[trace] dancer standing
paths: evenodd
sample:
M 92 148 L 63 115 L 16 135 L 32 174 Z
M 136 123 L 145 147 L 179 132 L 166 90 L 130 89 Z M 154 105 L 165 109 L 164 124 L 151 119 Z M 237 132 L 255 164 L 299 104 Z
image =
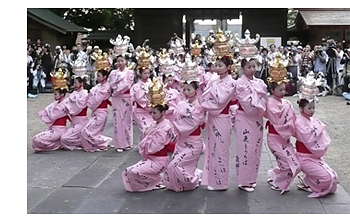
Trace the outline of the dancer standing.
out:
M 61 147 L 60 138 L 66 131 L 66 122 L 68 118 L 67 113 L 68 113 L 66 108 L 62 102 L 65 97 L 68 88 L 65 77 L 62 72 L 58 71 L 54 79 L 53 83 L 54 97 L 55 101 L 49 105 L 43 110 L 39 111 L 38 114 L 39 118 L 50 128 L 43 132 L 36 134 L 33 138 L 32 145 L 35 152 L 46 151 L 51 151 L 59 149 Z
M 88 95 L 87 101 L 87 105 L 92 111 L 91 115 L 88 122 L 82 130 L 81 137 L 83 148 L 86 152 L 96 152 L 108 150 L 112 141 L 112 138 L 101 135 L 105 127 L 107 121 L 108 115 L 108 110 L 107 106 L 112 104 L 108 99 L 109 99 L 111 92 L 111 87 L 107 81 L 108 75 L 108 71 L 103 69 L 99 69 L 97 73 L 97 78 L 98 84 L 93 87 Z
M 161 183 L 162 175 L 169 163 L 168 151 L 173 152 L 174 148 L 172 142 L 174 138 L 173 128 L 169 121 L 165 117 L 165 112 L 168 108 L 164 100 L 163 86 L 156 83 L 156 79 L 154 79 L 153 84 L 149 89 L 148 96 L 152 110 L 151 115 L 155 122 L 144 132 L 142 139 L 139 145 L 139 152 L 143 159 L 136 164 L 126 168 L 122 173 L 122 179 L 126 191 L 133 192 L 138 192 L 149 191 L 155 189 L 162 189 L 166 187 Z
M 293 146 L 290 141 L 290 137 L 295 135 L 295 124 L 296 116 L 294 108 L 289 101 L 283 98 L 286 92 L 286 87 L 284 83 L 288 81 L 286 77 L 287 73 L 285 69 L 286 64 L 281 61 L 279 56 L 277 53 L 276 59 L 269 67 L 270 77 L 267 78 L 273 97 L 269 98 L 267 103 L 266 114 L 268 120 L 266 124 L 268 128 L 267 139 L 267 143 L 270 150 L 275 157 L 278 166 L 268 171 L 269 178 L 267 182 L 271 185 L 271 189 L 281 191 L 281 194 L 289 190 L 289 187 L 295 177 L 300 171 L 301 166 L 296 156 Z
M 117 62 L 118 70 L 112 70 L 109 77 L 108 82 L 110 85 L 112 90 L 112 94 L 113 120 L 113 134 L 114 144 L 117 152 L 122 152 L 131 149 L 133 142 L 132 104 L 132 96 L 130 93 L 130 88 L 132 87 L 134 79 L 134 73 L 126 67 L 126 62 L 125 56 L 119 55 L 117 57 Z
M 203 138 L 201 134 L 201 125 L 204 124 L 205 118 L 205 111 L 200 105 L 197 99 L 197 94 L 199 87 L 200 80 L 198 77 L 197 65 L 188 61 L 187 62 L 182 69 L 181 74 L 182 78 L 181 81 L 183 85 L 183 92 L 186 98 L 186 99 L 179 102 L 174 112 L 172 123 L 174 126 L 174 130 L 177 137 L 174 153 L 172 159 L 165 172 L 163 178 L 163 183 L 167 188 L 177 192 L 196 189 L 199 185 L 202 177 L 202 170 L 198 169 L 197 167 L 200 156 L 203 149 Z

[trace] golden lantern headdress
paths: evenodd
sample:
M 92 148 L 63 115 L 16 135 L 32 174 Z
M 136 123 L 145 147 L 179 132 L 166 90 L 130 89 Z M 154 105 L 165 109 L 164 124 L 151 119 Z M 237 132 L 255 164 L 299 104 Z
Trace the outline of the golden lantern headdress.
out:
M 278 53 L 273 61 L 269 61 L 268 67 L 269 65 L 269 76 L 267 79 L 268 82 L 273 83 L 273 82 L 278 84 L 279 85 L 284 82 L 288 82 L 289 81 L 287 78 L 287 72 L 286 67 L 288 66 L 289 62 L 288 60 L 282 60 L 282 59 Z
M 236 41 L 239 45 L 239 53 L 241 57 L 248 59 L 258 56 L 258 50 L 256 46 L 255 45 L 259 40 L 261 35 L 257 34 L 255 39 L 250 38 L 250 31 L 247 29 L 244 34 L 245 38 L 246 39 L 240 39 L 238 33 L 235 34 L 235 39 Z
M 181 75 L 181 83 L 190 83 L 193 81 L 200 82 L 200 78 L 198 76 L 199 71 L 198 68 L 197 63 L 193 62 L 192 63 L 191 56 L 188 54 L 186 54 L 185 62 L 183 67 L 182 68 L 180 73 Z
M 148 102 L 148 103 L 152 108 L 158 105 L 160 105 L 164 106 L 166 103 L 165 98 L 165 94 L 166 94 L 163 90 L 163 85 L 159 83 L 158 83 L 156 78 L 153 78 L 153 82 L 148 88 L 147 96 Z
M 123 56 L 127 54 L 127 52 L 129 45 L 130 41 L 130 37 L 126 36 L 122 37 L 119 33 L 115 39 L 111 38 L 110 37 L 109 41 L 113 46 L 114 44 L 114 50 L 116 55 L 121 55 Z
M 102 50 L 98 50 L 98 54 L 96 60 L 95 58 L 96 70 L 102 70 L 100 69 L 108 70 L 110 67 L 107 57 L 107 53 L 103 53 L 103 51 Z
M 317 97 L 319 90 L 317 86 L 315 76 L 313 72 L 312 71 L 308 73 L 305 78 L 302 79 L 302 83 L 300 87 L 299 100 L 304 99 L 309 100 L 307 101 L 312 102 L 314 99 L 316 103 L 317 102 L 320 100 Z
M 190 51 L 191 55 L 195 57 L 200 57 L 201 55 L 201 51 L 204 46 L 204 44 L 200 44 L 198 40 L 196 40 L 194 44 L 190 43 L 191 50 Z
M 231 58 L 232 60 L 231 46 L 229 43 L 229 41 L 233 38 L 232 34 L 227 35 L 229 36 L 224 35 L 222 30 L 220 28 L 217 32 L 216 38 L 215 41 L 213 41 L 209 42 L 213 44 L 213 48 L 212 48 L 215 55 L 215 59 L 218 58 L 227 57 L 227 56 Z
M 151 69 L 152 67 L 150 59 L 151 55 L 150 53 L 146 52 L 145 45 L 149 40 L 147 38 L 142 45 L 142 48 L 140 53 L 137 53 L 138 59 L 137 64 L 138 64 L 136 68 L 139 69 Z
M 67 74 L 64 73 L 60 67 L 54 74 L 50 73 L 52 82 L 52 88 L 53 90 L 62 89 L 60 90 L 66 89 L 68 92 L 69 88 L 67 85 L 67 81 L 66 78 L 68 77 Z

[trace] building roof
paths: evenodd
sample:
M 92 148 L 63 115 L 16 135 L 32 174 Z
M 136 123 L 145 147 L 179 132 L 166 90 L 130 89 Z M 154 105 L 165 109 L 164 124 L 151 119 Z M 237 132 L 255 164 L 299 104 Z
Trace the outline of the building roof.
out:
M 106 30 L 104 31 L 97 31 L 88 35 L 88 36 L 82 39 L 87 40 L 108 40 L 111 38 L 116 38 L 119 33 L 121 36 L 128 35 L 132 40 L 134 33 L 132 30 Z
M 346 26 L 350 25 L 350 9 L 346 9 L 342 10 L 337 9 L 331 10 L 333 9 L 321 10 L 322 9 L 316 10 L 308 10 L 300 9 L 299 12 L 300 14 L 304 20 L 307 26 L 329 25 L 337 25 Z
M 77 26 L 77 25 L 66 20 L 52 12 L 48 9 L 40 8 L 27 8 L 27 16 L 32 19 L 46 26 L 64 34 L 68 32 L 76 32 L 87 33 L 87 29 L 86 31 L 83 27 Z

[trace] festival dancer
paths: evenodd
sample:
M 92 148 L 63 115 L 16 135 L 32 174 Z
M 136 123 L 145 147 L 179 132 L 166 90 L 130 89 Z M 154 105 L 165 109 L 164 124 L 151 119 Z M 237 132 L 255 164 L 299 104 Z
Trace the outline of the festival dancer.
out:
M 140 78 L 138 82 L 131 87 L 131 92 L 133 96 L 133 101 L 136 105 L 133 111 L 133 116 L 136 123 L 142 135 L 144 132 L 152 123 L 154 121 L 150 113 L 150 108 L 151 107 L 147 106 L 148 102 L 147 96 L 148 88 L 152 83 L 150 79 L 150 75 L 152 70 L 152 67 L 149 60 L 149 54 L 145 52 L 145 49 L 143 48 L 138 61 L 138 66 L 137 68 L 140 74 Z
M 243 74 L 236 82 L 235 94 L 238 101 L 238 108 L 235 115 L 236 149 L 236 178 L 235 178 L 239 188 L 248 192 L 253 192 L 256 185 L 260 162 L 263 138 L 263 117 L 265 112 L 268 99 L 267 94 L 267 86 L 262 80 L 254 77 L 256 69 L 256 59 L 252 58 L 257 55 L 258 51 L 254 44 L 260 39 L 250 39 L 250 32 L 247 30 L 245 34 L 246 39 L 242 40 L 238 40 L 241 44 L 240 49 L 240 53 L 243 58 L 241 61 L 241 66 Z
M 311 77 L 308 77 L 301 87 L 301 92 L 299 95 L 298 103 L 301 115 L 297 118 L 295 123 L 296 133 L 296 155 L 299 160 L 304 177 L 300 177 L 301 184 L 299 184 L 297 188 L 310 192 L 309 197 L 315 198 L 324 196 L 330 193 L 334 193 L 337 189 L 338 177 L 337 173 L 324 161 L 324 157 L 327 151 L 331 140 L 326 131 L 326 126 L 318 118 L 313 117 L 315 110 L 315 103 L 318 99 L 316 97 L 318 90 L 315 83 L 315 79 Z
M 183 97 L 181 93 L 177 90 L 173 88 L 174 80 L 174 76 L 172 75 L 163 75 L 164 91 L 166 95 L 165 98 L 169 107 L 165 114 L 167 119 L 170 120 L 172 120 L 173 115 L 176 108 L 180 100 L 182 100 Z
M 149 102 L 152 108 L 151 115 L 155 122 L 144 132 L 142 139 L 139 145 L 139 152 L 143 159 L 136 164 L 126 168 L 122 173 L 122 179 L 126 191 L 133 192 L 139 192 L 148 191 L 156 189 L 162 189 L 166 187 L 161 183 L 162 175 L 169 163 L 168 151 L 173 152 L 174 146 L 172 142 L 174 139 L 174 135 L 173 128 L 169 120 L 165 119 L 165 112 L 168 107 L 164 99 L 163 86 L 157 83 L 155 77 L 153 80 L 153 85 L 149 87 L 148 97 L 150 100 Z
M 33 138 L 32 145 L 35 152 L 46 151 L 52 151 L 61 148 L 60 137 L 65 133 L 66 129 L 66 122 L 69 118 L 67 114 L 68 113 L 67 109 L 62 102 L 64 100 L 66 93 L 69 89 L 66 83 L 66 78 L 61 70 L 58 70 L 53 78 L 54 78 L 53 83 L 54 97 L 55 101 L 49 105 L 44 109 L 38 112 L 39 118 L 50 128 L 43 132 L 36 134 Z
M 98 84 L 93 87 L 88 94 L 87 103 L 88 108 L 90 108 L 92 112 L 88 122 L 82 130 L 81 137 L 83 148 L 87 152 L 97 152 L 104 151 L 108 150 L 111 146 L 112 138 L 104 136 L 102 134 L 106 124 L 108 116 L 108 105 L 111 106 L 111 102 L 108 100 L 111 93 L 111 89 L 110 85 L 107 81 L 108 75 L 108 71 L 104 69 L 100 69 L 97 73 L 97 78 Z
M 87 100 L 88 92 L 84 88 L 84 81 L 82 77 L 76 76 L 74 79 L 74 89 L 73 93 L 68 96 L 63 102 L 64 106 L 66 107 L 69 114 L 71 118 L 71 125 L 69 129 L 61 136 L 61 143 L 62 147 L 71 150 L 77 150 L 82 149 L 81 134 L 82 129 L 84 128 L 88 121 L 87 110 Z
M 132 119 L 133 121 L 132 110 L 132 95 L 130 94 L 130 90 L 133 84 L 134 78 L 134 73 L 125 66 L 127 62 L 125 56 L 119 55 L 117 57 L 117 64 L 118 68 L 116 70 L 112 70 L 109 76 L 108 82 L 110 85 L 112 90 L 112 94 L 113 120 L 113 134 L 114 144 L 117 152 L 121 152 L 125 151 L 130 150 L 133 144 L 133 126 Z
M 267 78 L 273 97 L 269 98 L 267 103 L 266 114 L 267 120 L 266 127 L 268 127 L 267 140 L 267 144 L 270 150 L 275 157 L 278 166 L 268 171 L 268 175 L 269 177 L 268 182 L 273 190 L 281 191 L 281 194 L 289 190 L 289 186 L 300 171 L 301 167 L 294 150 L 294 147 L 290 141 L 290 137 L 295 135 L 295 124 L 296 116 L 295 111 L 291 103 L 287 100 L 283 98 L 286 92 L 286 87 L 285 82 L 289 82 L 286 77 L 287 73 L 285 68 L 287 64 L 280 60 L 280 56 L 276 55 L 276 61 L 272 61 L 269 67 L 269 72 L 270 76 Z
M 231 125 L 227 125 L 230 121 L 229 108 L 231 104 L 231 100 L 235 98 L 235 82 L 228 73 L 232 64 L 232 56 L 229 52 L 230 48 L 228 44 L 229 38 L 217 38 L 213 46 L 220 45 L 226 46 L 226 48 L 222 47 L 221 51 L 215 52 L 217 57 L 216 63 L 218 78 L 213 78 L 209 83 L 207 87 L 201 96 L 199 101 L 201 105 L 208 113 L 208 118 L 205 124 L 206 132 L 206 144 L 204 164 L 203 172 L 202 185 L 207 185 L 207 190 L 226 190 L 229 185 L 230 153 L 230 148 L 231 142 L 230 133 Z
M 199 186 L 202 176 L 202 170 L 197 168 L 198 162 L 203 149 L 203 138 L 201 134 L 201 125 L 204 124 L 205 118 L 205 111 L 200 105 L 197 98 L 197 93 L 199 86 L 200 79 L 198 77 L 197 65 L 188 61 L 187 62 L 182 69 L 181 73 L 182 77 L 181 81 L 183 85 L 183 91 L 186 99 L 179 102 L 174 112 L 172 123 L 174 126 L 174 130 L 177 137 L 174 153 L 172 159 L 165 172 L 163 178 L 163 184 L 169 189 L 178 192 L 192 190 Z

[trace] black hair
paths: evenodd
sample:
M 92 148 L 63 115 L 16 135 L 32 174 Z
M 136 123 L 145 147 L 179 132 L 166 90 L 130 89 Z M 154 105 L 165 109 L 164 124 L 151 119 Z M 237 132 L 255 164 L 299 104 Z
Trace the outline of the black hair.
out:
M 245 58 L 244 57 L 241 61 L 241 67 L 243 68 L 248 62 L 252 61 L 256 61 L 256 59 L 255 58 L 251 58 L 248 60 Z
M 81 78 L 83 77 L 77 76 L 73 79 L 78 80 L 79 83 L 85 83 L 85 79 Z
M 270 89 L 272 90 L 276 90 L 274 89 L 279 85 L 275 82 L 269 82 L 268 84 Z
M 210 61 L 207 65 L 208 68 L 212 67 L 214 64 L 211 62 Z
M 263 51 L 266 51 L 268 54 L 268 50 L 265 48 L 264 48 L 261 50 L 261 54 Z
M 162 105 L 157 105 L 152 108 L 156 108 L 159 112 L 164 112 L 169 109 L 169 106 L 166 104 Z
M 196 81 L 192 81 L 189 83 L 186 82 L 184 83 L 183 84 L 184 87 L 184 84 L 188 84 L 192 85 L 195 90 L 197 90 L 199 87 L 199 83 Z
M 269 46 L 271 49 L 271 46 L 274 46 L 276 49 L 276 45 L 274 44 L 270 44 Z
M 167 76 L 164 74 L 163 73 L 162 78 L 164 84 L 166 78 L 171 77 L 169 76 L 174 77 L 171 75 Z
M 222 56 L 224 57 L 219 57 L 215 60 L 219 61 L 218 60 L 223 62 L 226 66 L 232 65 L 233 63 L 233 59 L 232 61 L 231 57 L 227 56 Z
M 102 75 L 107 77 L 108 79 L 109 74 L 108 70 L 102 69 L 98 70 L 98 72 L 102 74 Z
M 67 92 L 67 89 L 58 88 L 53 91 L 57 91 L 60 93 L 58 94 L 63 94 L 65 96 Z
M 297 100 L 297 104 L 299 105 L 299 108 L 303 108 L 306 107 L 309 103 L 310 102 L 306 99 L 299 99 L 301 100 Z
M 127 59 L 126 55 L 125 55 L 120 54 L 116 56 L 116 60 L 120 57 L 121 57 L 126 60 L 127 60 Z

